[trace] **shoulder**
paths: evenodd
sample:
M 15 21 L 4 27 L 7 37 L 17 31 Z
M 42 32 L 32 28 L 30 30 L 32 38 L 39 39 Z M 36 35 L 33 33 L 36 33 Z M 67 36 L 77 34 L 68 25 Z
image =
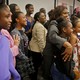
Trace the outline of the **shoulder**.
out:
M 19 33 L 19 32 L 15 27 L 15 29 L 11 31 L 11 35 L 14 35 Z
M 54 25 L 57 26 L 58 22 L 57 24 L 56 20 L 52 20 L 50 23 L 50 25 Z
M 36 22 L 34 26 L 36 29 L 41 29 L 45 27 L 40 23 L 40 22 Z
M 75 39 L 77 40 L 77 36 L 75 34 L 71 34 L 70 38 Z
M 7 45 L 8 46 L 9 45 L 9 41 L 7 37 L 3 35 L 0 35 L 0 45 L 2 46 L 3 45 Z

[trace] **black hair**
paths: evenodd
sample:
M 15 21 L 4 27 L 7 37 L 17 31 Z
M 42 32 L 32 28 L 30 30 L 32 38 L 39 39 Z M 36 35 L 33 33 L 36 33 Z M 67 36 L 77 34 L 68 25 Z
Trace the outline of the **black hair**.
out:
M 5 0 L 0 0 L 0 5 L 3 4 L 5 4 Z
M 19 12 L 15 12 L 13 15 L 13 22 L 16 23 L 17 23 L 16 20 L 16 18 L 18 18 L 20 14 L 24 13 L 20 11 Z
M 49 19 L 52 20 L 52 16 L 54 13 L 54 9 L 51 9 L 48 13 Z
M 38 21 L 38 19 L 40 15 L 42 12 L 39 12 L 35 13 L 34 17 L 35 21 Z
M 50 19 L 55 20 L 61 16 L 62 12 L 66 9 L 68 8 L 65 6 L 59 5 L 61 6 L 57 6 L 54 10 L 53 14 L 51 16 L 52 18 Z
M 80 22 L 78 17 L 74 16 L 72 16 L 71 19 L 73 27 L 74 28 L 75 28 L 77 23 Z
M 40 21 L 38 20 L 39 18 L 41 13 L 44 13 L 42 12 L 36 12 L 34 16 L 34 20 L 35 20 L 33 25 L 31 26 L 34 27 L 34 26 L 36 22 L 36 21 Z
M 10 10 L 12 13 L 13 15 L 15 12 L 15 6 L 16 8 L 17 4 L 11 4 L 9 5 L 10 9 Z
M 76 16 L 79 18 L 80 18 L 80 11 L 79 11 Z
M 0 14 L 3 13 L 1 12 L 7 8 L 9 7 L 5 4 L 0 4 Z M 1 31 L 2 27 L 0 24 L 0 29 Z M 0 15 L 0 16 L 1 16 L 2 15 Z
M 42 13 L 46 14 L 46 12 L 45 8 L 40 8 L 39 12 L 44 12 Z
M 58 29 L 60 34 L 64 31 L 62 29 L 65 27 L 66 28 L 68 24 L 68 22 L 71 22 L 67 20 L 62 17 L 60 17 L 56 20 L 58 24 L 57 27 Z
M 2 10 L 4 10 L 9 7 L 5 4 L 0 4 L 0 12 L 1 14 Z
M 25 7 L 25 9 L 27 9 L 31 6 L 34 6 L 31 4 L 27 4 Z
M 18 18 L 21 13 L 24 13 L 20 11 L 19 12 L 15 12 L 13 15 L 12 19 L 13 23 L 9 31 L 10 32 L 15 28 L 17 21 L 16 23 L 16 18 Z

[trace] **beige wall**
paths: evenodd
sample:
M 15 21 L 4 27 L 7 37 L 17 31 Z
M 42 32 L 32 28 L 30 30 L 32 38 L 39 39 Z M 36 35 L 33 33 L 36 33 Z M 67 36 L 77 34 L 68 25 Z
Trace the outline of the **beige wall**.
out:
M 80 7 L 80 2 L 79 2 L 76 0 L 75 8 L 76 7 Z
M 33 4 L 35 9 L 34 12 L 34 14 L 32 16 L 37 12 L 38 12 L 41 7 L 42 9 L 42 7 L 46 9 L 46 13 L 47 12 L 53 8 L 54 8 L 54 0 L 9 0 L 9 4 L 14 3 L 18 4 L 23 12 L 25 13 L 25 5 L 29 3 Z M 67 6 L 69 10 L 70 11 L 71 11 L 70 8 L 70 6 L 74 6 L 73 5 L 73 0 L 57 0 L 58 3 L 57 4 L 59 5 L 63 3 L 65 3 L 69 6 Z M 76 2 L 75 7 L 76 7 L 80 6 L 80 2 L 79 2 L 76 0 Z M 72 8 L 73 8 L 74 7 L 72 7 Z M 47 18 L 48 18 L 48 17 L 47 16 Z
M 65 3 L 71 6 L 73 6 L 73 0 L 57 0 L 58 2 L 58 4 Z M 79 2 L 76 0 L 75 1 L 75 8 L 78 7 L 80 7 L 80 2 Z
M 33 4 L 35 9 L 34 13 L 39 11 L 39 9 L 43 7 L 44 8 L 45 8 L 47 12 L 54 7 L 54 0 L 9 0 L 9 4 L 14 3 L 18 4 L 23 12 L 25 13 L 25 5 L 29 3 Z

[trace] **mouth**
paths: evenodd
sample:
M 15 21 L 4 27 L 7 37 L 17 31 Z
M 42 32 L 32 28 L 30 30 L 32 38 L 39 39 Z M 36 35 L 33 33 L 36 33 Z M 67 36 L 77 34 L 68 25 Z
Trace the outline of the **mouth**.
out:
M 8 28 L 12 27 L 11 26 L 11 24 L 8 24 Z

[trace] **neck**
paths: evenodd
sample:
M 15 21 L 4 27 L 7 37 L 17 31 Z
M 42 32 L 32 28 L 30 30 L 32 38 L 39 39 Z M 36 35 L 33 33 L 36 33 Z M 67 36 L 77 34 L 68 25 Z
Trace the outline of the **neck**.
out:
M 31 14 L 27 13 L 26 16 L 31 16 Z
M 74 31 L 72 32 L 76 35 L 78 34 Z
M 16 27 L 18 30 L 22 30 L 22 26 L 19 24 L 17 24 Z

